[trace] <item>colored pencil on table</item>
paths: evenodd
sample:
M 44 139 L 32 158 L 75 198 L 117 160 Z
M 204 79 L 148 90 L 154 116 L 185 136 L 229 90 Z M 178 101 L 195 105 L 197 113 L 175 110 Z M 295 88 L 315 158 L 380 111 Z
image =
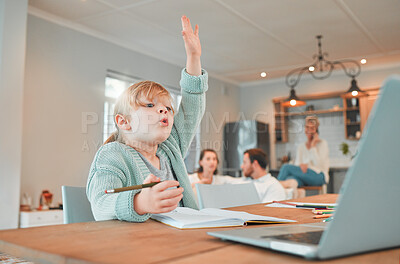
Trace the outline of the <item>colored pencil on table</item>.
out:
M 313 213 L 319 215 L 328 214 L 333 214 L 333 211 L 327 212 L 320 212 L 317 211 Z
M 334 212 L 334 209 L 314 209 L 311 211 L 316 212 Z
M 123 191 L 137 190 L 139 189 L 151 187 L 161 182 L 153 182 L 151 183 L 150 183 L 138 185 L 131 186 L 119 188 L 107 190 L 105 190 L 105 193 L 109 194 L 114 193 L 125 192 Z
M 326 206 L 318 205 L 308 205 L 302 204 L 304 205 L 296 205 L 297 208 L 307 208 L 322 209 L 327 209 L 327 207 Z
M 334 215 L 332 214 L 325 214 L 323 215 L 317 215 L 313 216 L 314 219 L 327 218 L 331 217 L 332 216 Z
M 281 201 L 273 201 L 273 203 L 278 203 L 287 205 L 296 206 L 297 204 L 287 202 Z
M 303 205 L 296 205 L 296 207 L 303 208 L 308 208 L 323 209 L 335 209 L 335 206 L 319 205 L 301 204 Z
M 318 207 L 324 207 L 328 208 L 333 209 L 337 206 L 333 205 L 328 205 L 320 204 L 322 205 L 314 204 L 303 204 L 303 206 L 308 206 L 313 207 L 311 206 Z
M 330 217 L 325 219 L 324 218 L 323 222 L 331 222 L 329 221 L 333 220 L 333 216 Z
M 297 208 L 312 208 L 316 210 L 334 210 L 335 206 L 318 205 L 304 204 L 297 204 L 288 202 L 280 201 L 273 201 L 273 203 L 285 204 L 286 205 L 295 206 Z

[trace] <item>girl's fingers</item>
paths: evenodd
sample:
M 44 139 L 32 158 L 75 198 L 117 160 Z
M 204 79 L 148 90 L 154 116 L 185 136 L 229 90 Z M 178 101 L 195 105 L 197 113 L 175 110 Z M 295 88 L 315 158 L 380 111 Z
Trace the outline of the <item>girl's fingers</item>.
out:
M 190 21 L 186 16 L 182 16 L 181 20 L 182 22 L 182 27 L 183 31 L 185 31 L 191 29 L 190 22 Z
M 178 204 L 176 204 L 176 205 L 168 207 L 165 207 L 161 209 L 160 210 L 158 213 L 166 213 L 170 212 L 178 207 Z
M 167 189 L 172 187 L 176 187 L 179 186 L 179 182 L 174 180 L 166 180 L 152 187 L 152 189 L 158 192 L 161 192 Z
M 196 23 L 195 27 L 195 31 L 194 33 L 197 37 L 199 33 L 199 27 Z
M 159 178 L 152 174 L 149 174 L 145 179 L 143 182 L 144 184 L 147 183 L 156 182 L 160 182 L 160 178 Z
M 158 193 L 157 195 L 157 199 L 162 200 L 170 199 L 178 196 L 182 194 L 184 190 L 180 186 L 180 188 L 169 189 Z
M 186 21 L 185 23 L 186 16 L 182 16 L 181 19 L 182 26 L 182 30 L 185 30 L 186 26 Z
M 187 16 L 182 16 L 181 20 L 182 22 L 182 32 L 184 35 L 185 30 L 187 32 L 193 32 L 189 18 L 185 17 Z
M 180 200 L 181 200 L 183 196 L 181 193 L 180 195 L 169 199 L 165 199 L 161 201 L 160 201 L 159 205 L 160 209 L 162 208 L 166 208 L 170 207 L 177 206 Z

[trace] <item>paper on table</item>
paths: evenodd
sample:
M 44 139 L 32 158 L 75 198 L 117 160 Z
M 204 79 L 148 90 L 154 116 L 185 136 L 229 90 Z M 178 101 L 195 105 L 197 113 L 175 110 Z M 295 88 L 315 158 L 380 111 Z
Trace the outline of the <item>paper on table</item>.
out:
M 208 227 L 217 226 L 221 224 L 222 221 L 226 226 L 234 226 L 241 225 L 243 221 L 233 221 L 228 223 L 224 221 L 226 217 L 216 216 L 217 215 L 212 216 L 200 211 L 194 210 L 190 208 L 179 207 L 174 210 L 168 213 L 158 214 L 154 214 L 150 217 L 153 219 L 172 226 L 180 228 L 190 227 L 191 228 L 195 228 L 207 226 Z
M 293 205 L 284 204 L 282 203 L 277 203 L 276 202 L 269 204 L 265 205 L 266 207 L 270 207 L 287 208 L 299 208 Z M 337 204 L 335 203 L 313 203 L 295 202 L 290 202 L 291 204 L 300 205 L 304 205 L 304 204 L 309 205 L 313 205 L 330 206 L 337 206 Z M 301 208 L 302 209 L 314 209 L 312 208 Z
M 238 218 L 244 220 L 244 222 L 255 221 L 277 222 L 279 222 L 283 223 L 286 222 L 288 223 L 291 222 L 295 222 L 297 221 L 285 219 L 273 217 L 257 215 L 241 211 L 233 211 L 221 209 L 213 208 L 206 208 L 199 211 L 212 215 L 222 216 L 220 217 Z
M 151 218 L 171 226 L 182 229 L 191 228 L 205 228 L 214 227 L 237 226 L 243 225 L 248 222 L 255 223 L 282 223 L 295 222 L 297 221 L 279 218 L 257 215 L 251 214 L 244 212 L 240 212 L 220 209 L 212 208 L 201 209 L 200 211 L 184 207 L 179 207 L 169 213 L 157 214 L 153 214 Z

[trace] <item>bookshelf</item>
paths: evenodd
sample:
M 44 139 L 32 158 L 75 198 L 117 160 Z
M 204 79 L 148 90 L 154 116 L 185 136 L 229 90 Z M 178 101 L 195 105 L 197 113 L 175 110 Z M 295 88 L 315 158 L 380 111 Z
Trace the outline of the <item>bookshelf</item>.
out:
M 291 108 L 283 107 L 282 103 L 287 97 L 273 98 L 275 123 L 275 142 L 280 143 L 284 143 L 288 142 L 288 125 L 289 121 L 299 117 L 305 117 L 309 115 L 334 115 L 336 114 L 343 115 L 344 119 L 345 139 L 358 140 L 361 135 L 364 126 L 367 120 L 368 116 L 373 104 L 377 97 L 379 92 L 379 88 L 367 89 L 367 96 L 356 98 L 346 98 L 342 96 L 343 92 L 324 93 L 299 96 L 301 100 L 306 101 L 306 106 L 302 107 Z M 315 109 L 309 110 L 310 106 L 315 106 Z

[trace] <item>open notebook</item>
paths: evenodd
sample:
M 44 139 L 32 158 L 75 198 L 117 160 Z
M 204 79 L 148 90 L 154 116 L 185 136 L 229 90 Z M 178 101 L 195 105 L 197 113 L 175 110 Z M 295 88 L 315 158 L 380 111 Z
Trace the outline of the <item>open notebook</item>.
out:
M 158 214 L 154 214 L 150 217 L 155 220 L 174 227 L 181 229 L 204 228 L 240 226 L 250 223 L 258 223 L 262 224 L 269 223 L 282 223 L 297 222 L 293 220 L 250 214 L 245 212 L 232 211 L 214 208 L 207 208 L 200 210 L 200 211 L 185 207 L 179 207 L 168 213 Z

